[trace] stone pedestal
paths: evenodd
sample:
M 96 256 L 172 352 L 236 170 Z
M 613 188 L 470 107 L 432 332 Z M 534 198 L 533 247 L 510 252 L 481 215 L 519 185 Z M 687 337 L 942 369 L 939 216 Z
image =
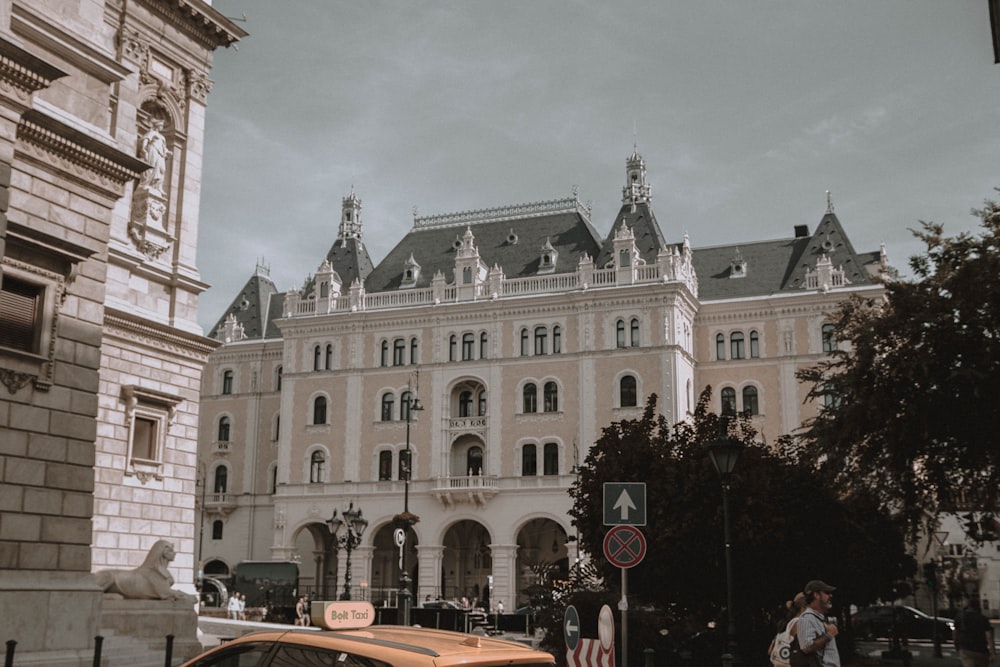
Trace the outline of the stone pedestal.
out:
M 174 635 L 172 655 L 175 661 L 179 658 L 186 660 L 200 653 L 202 649 L 198 636 L 198 619 L 193 600 L 149 600 L 115 599 L 107 595 L 103 601 L 100 627 L 102 634 L 106 634 L 105 651 L 109 649 L 115 637 L 124 637 L 146 644 L 152 652 L 164 655 L 167 635 Z

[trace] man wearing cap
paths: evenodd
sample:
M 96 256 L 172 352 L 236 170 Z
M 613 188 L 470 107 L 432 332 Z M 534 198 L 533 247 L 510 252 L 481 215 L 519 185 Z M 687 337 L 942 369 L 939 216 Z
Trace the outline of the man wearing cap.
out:
M 832 593 L 836 588 L 820 580 L 812 580 L 805 585 L 803 592 L 806 597 L 806 607 L 797 624 L 797 637 L 802 654 L 818 654 L 822 667 L 840 667 L 840 660 L 835 638 L 838 632 L 837 625 L 827 622 L 826 615 L 832 606 Z

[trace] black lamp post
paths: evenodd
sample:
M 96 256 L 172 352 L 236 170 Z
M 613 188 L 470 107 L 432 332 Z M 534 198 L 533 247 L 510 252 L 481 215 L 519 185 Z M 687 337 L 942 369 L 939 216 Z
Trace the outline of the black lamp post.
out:
M 743 447 L 741 442 L 732 438 L 722 437 L 709 444 L 706 448 L 721 481 L 723 494 L 723 511 L 726 573 L 727 581 L 727 614 L 728 620 L 725 652 L 722 656 L 722 664 L 726 667 L 739 664 L 733 597 L 733 575 L 731 549 L 731 535 L 728 496 L 731 476 Z
M 363 518 L 360 506 L 356 511 L 351 501 L 349 509 L 342 512 L 342 518 L 337 516 L 337 510 L 335 509 L 332 517 L 327 522 L 334 541 L 338 548 L 346 549 L 346 554 L 344 589 L 340 600 L 351 600 L 351 553 L 360 545 L 362 536 L 368 525 L 368 521 Z
M 412 472 L 412 461 L 410 445 L 411 422 L 413 412 L 423 410 L 422 404 L 411 392 L 407 392 L 407 397 L 405 405 L 406 413 L 406 445 L 402 467 L 404 486 L 404 512 L 396 517 L 396 541 L 400 551 L 399 563 L 401 572 L 399 585 L 398 604 L 400 624 L 406 626 L 410 625 L 410 612 L 412 605 L 411 581 L 408 572 L 406 560 L 407 545 L 406 540 L 409 530 L 418 518 L 409 512 L 409 489 Z

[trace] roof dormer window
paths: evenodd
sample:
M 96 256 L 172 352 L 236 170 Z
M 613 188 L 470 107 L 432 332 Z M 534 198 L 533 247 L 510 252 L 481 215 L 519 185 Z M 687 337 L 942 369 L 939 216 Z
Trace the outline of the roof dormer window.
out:
M 551 273 L 555 272 L 555 268 L 558 256 L 558 253 L 551 244 L 548 238 L 543 246 L 539 261 L 539 268 L 538 273 Z
M 415 260 L 411 253 L 404 265 L 403 273 L 400 285 L 401 288 L 411 288 L 415 287 L 418 279 L 419 279 L 421 267 Z
M 730 274 L 729 278 L 744 278 L 747 274 L 747 262 L 743 259 L 738 247 L 734 257 L 731 261 Z

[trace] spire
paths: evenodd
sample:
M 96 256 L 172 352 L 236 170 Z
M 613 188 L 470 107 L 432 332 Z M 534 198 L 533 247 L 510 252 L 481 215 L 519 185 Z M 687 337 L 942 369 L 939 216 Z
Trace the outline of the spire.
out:
M 648 202 L 651 197 L 651 188 L 646 182 L 646 170 L 644 161 L 637 151 L 637 147 L 634 146 L 633 154 L 626 160 L 626 184 L 623 188 L 623 204 L 635 204 L 641 202 Z
M 826 213 L 830 214 L 834 213 L 834 208 L 832 200 L 832 195 L 830 190 L 826 191 L 827 204 Z
M 342 216 L 338 233 L 338 241 L 345 241 L 348 239 L 356 239 L 361 240 L 362 236 L 361 210 L 362 206 L 361 201 L 355 193 L 352 185 L 351 192 L 349 196 L 343 198 L 342 203 Z

